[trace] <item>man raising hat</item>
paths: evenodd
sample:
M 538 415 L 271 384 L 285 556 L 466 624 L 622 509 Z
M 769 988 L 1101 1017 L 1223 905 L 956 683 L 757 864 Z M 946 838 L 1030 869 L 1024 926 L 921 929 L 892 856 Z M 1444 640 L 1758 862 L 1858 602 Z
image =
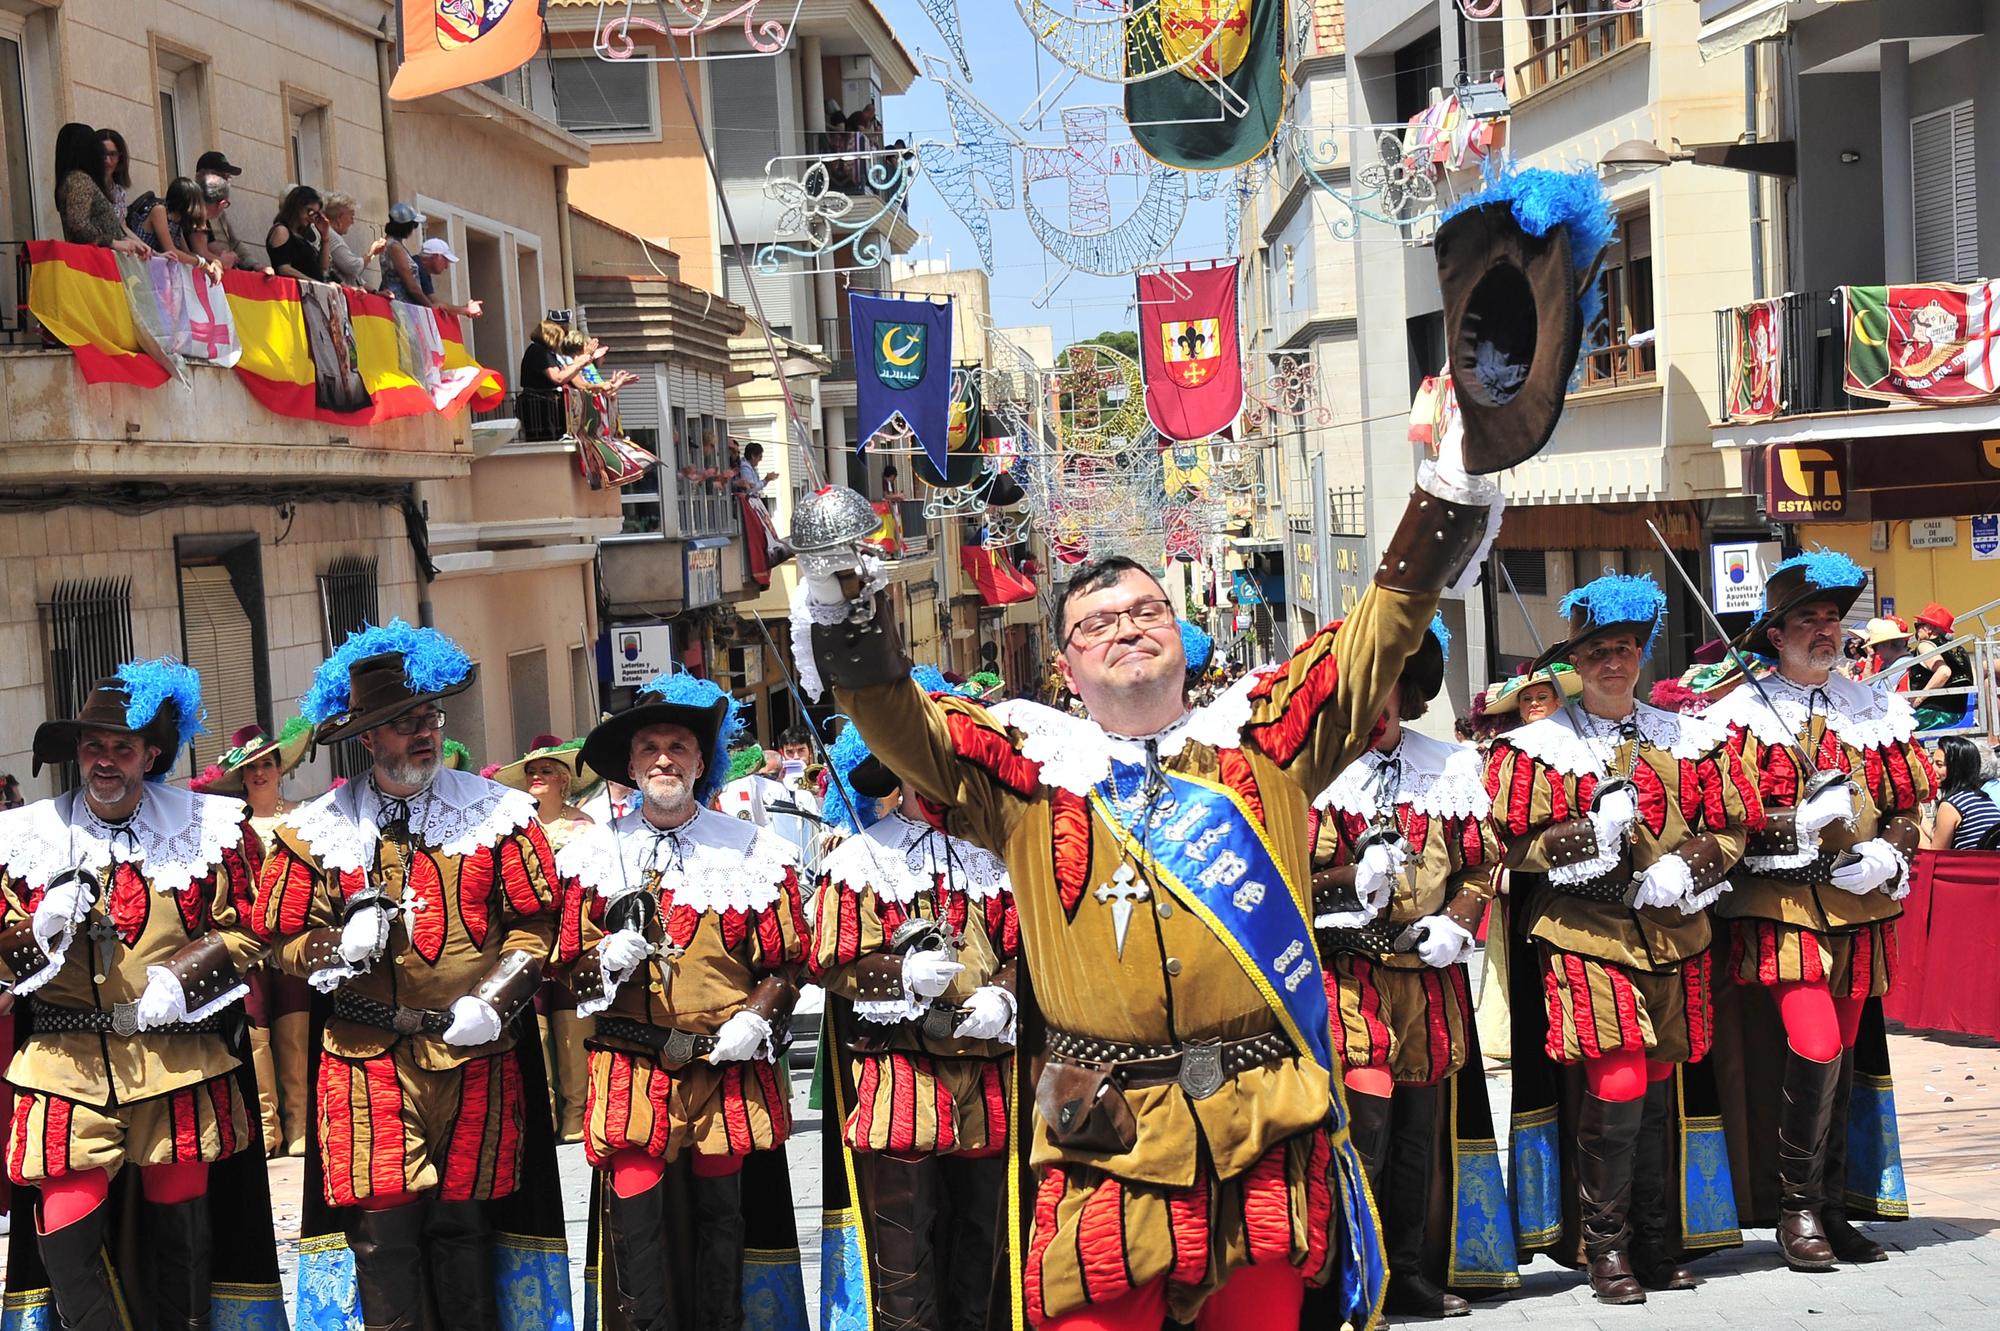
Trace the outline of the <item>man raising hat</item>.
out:
M 1643 1303 L 1649 1290 L 1692 1288 L 1694 1279 L 1678 1265 L 1683 1243 L 1669 1208 L 1670 1081 L 1678 1065 L 1706 1057 L 1711 1027 L 1708 914 L 1761 811 L 1721 724 L 1640 704 L 1634 690 L 1665 611 L 1666 596 L 1650 578 L 1607 574 L 1563 598 L 1570 633 L 1535 665 L 1567 659 L 1582 682 L 1581 704 L 1509 732 L 1495 742 L 1486 772 L 1494 819 L 1510 865 L 1548 876 L 1532 893 L 1514 895 L 1519 928 L 1537 944 L 1539 968 L 1513 968 L 1515 1012 L 1547 1011 L 1546 1058 L 1554 1064 L 1582 1064 L 1584 1088 L 1572 1133 L 1557 1128 L 1566 1095 L 1549 1084 L 1536 1131 L 1522 1132 L 1523 1095 L 1516 1094 L 1515 1176 L 1563 1177 L 1556 1153 L 1574 1140 L 1577 1207 L 1523 1191 L 1517 1209 L 1522 1251 L 1544 1248 L 1565 1264 L 1584 1264 L 1596 1300 L 1612 1304 Z M 1518 1067 L 1535 1053 L 1518 1037 L 1513 1047 Z
M 633 1331 L 692 1325 L 707 1331 L 733 1331 L 744 1324 L 745 1158 L 781 1146 L 792 1129 L 786 1076 L 777 1063 L 796 997 L 795 974 L 805 961 L 808 930 L 791 849 L 774 833 L 704 806 L 727 774 L 729 744 L 740 727 L 735 701 L 715 683 L 684 674 L 660 674 L 642 688 L 635 706 L 601 723 L 585 740 L 581 760 L 598 774 L 640 792 L 640 808 L 574 837 L 557 859 L 565 884 L 565 914 L 557 959 L 583 1015 L 598 1018 L 589 1063 L 583 1139 L 586 1157 L 604 1175 L 608 1240 L 596 1250 L 612 1259 L 601 1289 L 615 1289 L 620 1313 Z M 692 1217 L 670 1217 L 665 1171 L 683 1157 L 690 1159 Z M 691 1271 L 676 1259 L 668 1234 L 693 1233 Z M 788 1192 L 771 1201 L 792 1210 Z
M 483 1204 L 510 1196 L 523 1178 L 524 1141 L 551 1153 L 530 1167 L 554 1166 L 545 1123 L 528 1133 L 523 1118 L 546 1111 L 538 1096 L 524 1094 L 524 1073 L 539 1088 L 540 1058 L 527 1067 L 511 1028 L 532 997 L 555 931 L 556 870 L 532 797 L 440 765 L 444 702 L 473 684 L 474 667 L 449 638 L 399 621 L 354 633 L 317 672 L 301 704 L 320 745 L 358 740 L 370 759 L 370 770 L 294 811 L 279 825 L 260 885 L 254 926 L 274 943 L 279 964 L 331 998 L 316 1075 L 321 1192 L 327 1207 L 354 1209 L 346 1225 L 364 1327 L 405 1329 L 424 1325 L 426 1307 L 446 1309 L 454 1324 L 482 1331 L 497 1329 L 495 1236 Z M 308 1195 L 305 1231 L 311 1235 L 319 1198 Z
M 37 1220 L 12 1226 L 16 1251 L 7 1276 L 9 1310 L 53 1302 L 61 1324 L 75 1331 L 119 1331 L 128 1299 L 148 1308 L 159 1326 L 203 1327 L 216 1322 L 281 1320 L 265 1172 L 248 1124 L 253 1087 L 224 1032 L 224 1015 L 248 990 L 242 978 L 263 949 L 239 924 L 251 908 L 260 854 L 240 801 L 188 792 L 160 783 L 201 723 L 200 684 L 194 670 L 165 658 L 128 664 L 94 686 L 75 716 L 41 724 L 33 739 L 34 766 L 75 763 L 80 785 L 66 793 L 0 815 L 0 897 L 8 926 L 0 938 L 0 966 L 33 1029 L 7 1072 L 18 1093 L 7 1148 L 10 1181 L 41 1190 Z M 106 1202 L 111 1178 L 128 1163 L 137 1171 L 147 1269 L 112 1271 L 101 1251 L 121 1251 Z
M 861 1289 L 872 1288 L 873 1325 L 885 1331 L 924 1331 L 984 1327 L 993 1287 L 995 1240 L 1002 1218 L 1014 1059 L 1019 927 L 1005 865 L 996 855 L 948 833 L 945 812 L 897 779 L 849 724 L 831 748 L 830 822 L 853 834 L 823 860 L 814 933 L 814 977 L 829 991 L 829 1030 L 840 1051 L 836 1070 L 838 1148 L 847 1154 L 861 1195 L 853 1200 L 873 1268 Z M 869 1324 L 865 1307 L 852 1310 L 857 1325 Z
M 1766 581 L 1764 608 L 1738 644 L 1778 661 L 1760 688 L 1738 687 L 1707 712 L 1707 718 L 1735 728 L 1745 764 L 1765 806 L 1766 819 L 1717 914 L 1730 921 L 1730 968 L 1737 982 L 1769 991 L 1785 1031 L 1782 1096 L 1774 1153 L 1766 1147 L 1761 1160 L 1774 1160 L 1778 1177 L 1777 1243 L 1785 1262 L 1796 1270 L 1824 1271 L 1838 1263 L 1884 1261 L 1885 1250 L 1846 1221 L 1850 1177 L 1874 1200 L 1881 1175 L 1848 1168 L 1848 1122 L 1864 1005 L 1888 992 L 1895 978 L 1894 924 L 1909 888 L 1909 860 L 1920 844 L 1919 807 L 1933 797 L 1934 775 L 1915 736 L 1918 718 L 1905 697 L 1849 680 L 1837 672 L 1843 618 L 1866 584 L 1866 572 L 1842 554 L 1818 549 L 1781 562 Z
M 1351 1132 L 1381 1209 L 1389 1271 L 1386 1312 L 1422 1316 L 1462 1316 L 1470 1305 L 1447 1285 L 1489 1291 L 1518 1284 L 1511 1246 L 1482 1270 L 1474 1244 L 1460 1244 L 1452 1269 L 1424 1270 L 1428 1234 L 1454 1231 L 1459 1189 L 1432 1190 L 1436 1161 L 1448 1154 L 1460 1184 L 1496 1185 L 1501 1178 L 1488 1115 L 1460 1113 L 1482 1140 L 1488 1172 L 1467 1178 L 1472 1155 L 1443 1110 L 1447 1081 L 1471 1065 L 1460 1090 L 1486 1102 L 1465 963 L 1493 892 L 1501 852 L 1486 819 L 1490 806 L 1476 749 L 1424 736 L 1404 723 L 1419 719 L 1442 686 L 1450 638 L 1437 618 L 1391 690 L 1373 747 L 1318 795 L 1314 891 L 1315 924 L 1333 1016 L 1332 1028 L 1352 1118 Z M 1439 1152 L 1441 1130 L 1456 1149 Z

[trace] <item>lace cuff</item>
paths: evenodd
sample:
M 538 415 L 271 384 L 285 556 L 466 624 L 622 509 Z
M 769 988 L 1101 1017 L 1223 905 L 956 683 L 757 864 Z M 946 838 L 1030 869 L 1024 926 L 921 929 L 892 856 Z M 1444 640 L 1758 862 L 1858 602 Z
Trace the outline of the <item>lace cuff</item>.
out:
M 1597 844 L 1597 854 L 1593 858 L 1552 868 L 1548 875 L 1552 884 L 1565 885 L 1587 882 L 1600 878 L 1616 869 L 1622 855 L 1624 829 L 1614 827 L 1601 818 L 1594 810 L 1588 816 Z

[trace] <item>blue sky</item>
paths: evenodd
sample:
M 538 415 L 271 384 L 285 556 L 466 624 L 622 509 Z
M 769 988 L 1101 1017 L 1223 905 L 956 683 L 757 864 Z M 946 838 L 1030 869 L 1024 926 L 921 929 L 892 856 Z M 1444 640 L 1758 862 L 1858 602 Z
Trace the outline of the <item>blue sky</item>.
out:
M 1017 200 L 1014 210 L 989 213 L 994 239 L 992 286 L 995 321 L 1004 326 L 1047 323 L 1054 327 L 1057 347 L 1105 329 L 1136 327 L 1132 279 L 1072 274 L 1042 309 L 1032 299 L 1061 268 L 1031 234 Z M 1017 124 L 1043 87 L 1055 82 L 1063 67 L 1036 44 L 1011 0 L 958 0 L 973 76 L 967 87 L 996 114 Z M 930 242 L 918 244 L 911 257 L 950 258 L 954 268 L 977 267 L 980 258 L 973 238 L 928 182 L 920 180 L 912 194 L 911 217 Z M 949 124 L 940 88 L 921 77 L 906 95 L 887 99 L 883 120 L 887 139 L 949 138 Z M 1226 231 L 1222 201 L 1193 201 L 1167 259 L 1203 259 L 1221 256 Z M 908 50 L 950 58 L 948 46 L 916 0 L 875 0 Z M 1120 102 L 1121 87 L 1079 78 L 1057 106 Z M 1020 130 L 1031 142 L 1053 144 L 1062 140 L 1059 117 L 1051 112 Z M 1063 216 L 1062 183 L 1053 181 L 1035 185 L 1035 197 L 1047 213 Z M 1110 186 L 1114 216 L 1135 199 L 1137 182 L 1119 179 Z

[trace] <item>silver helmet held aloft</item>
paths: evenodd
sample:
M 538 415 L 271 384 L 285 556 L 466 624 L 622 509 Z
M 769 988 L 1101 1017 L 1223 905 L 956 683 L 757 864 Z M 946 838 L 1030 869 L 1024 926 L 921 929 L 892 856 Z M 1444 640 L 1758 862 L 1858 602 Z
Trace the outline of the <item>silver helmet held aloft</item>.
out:
M 858 492 L 845 486 L 827 485 L 807 495 L 795 504 L 789 542 L 797 556 L 801 571 L 809 576 L 834 574 L 859 567 L 861 554 L 860 543 L 877 530 L 881 520 L 868 500 Z

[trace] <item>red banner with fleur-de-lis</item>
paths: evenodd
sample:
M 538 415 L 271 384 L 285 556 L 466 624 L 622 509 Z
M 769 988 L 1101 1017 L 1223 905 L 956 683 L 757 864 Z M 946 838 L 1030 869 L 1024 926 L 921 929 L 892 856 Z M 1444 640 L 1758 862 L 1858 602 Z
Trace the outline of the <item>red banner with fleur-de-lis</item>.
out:
M 1228 429 L 1243 408 L 1244 386 L 1238 330 L 1237 263 L 1231 262 L 1209 266 L 1143 271 L 1138 275 L 1139 340 L 1148 415 L 1155 428 L 1167 439 L 1184 442 L 1204 439 Z

